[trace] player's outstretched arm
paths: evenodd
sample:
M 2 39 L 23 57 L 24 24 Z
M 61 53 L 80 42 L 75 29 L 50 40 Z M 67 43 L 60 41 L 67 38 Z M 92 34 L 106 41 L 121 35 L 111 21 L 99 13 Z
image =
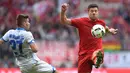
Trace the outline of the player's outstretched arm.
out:
M 0 44 L 4 43 L 4 41 L 0 39 Z
M 60 20 L 61 24 L 71 24 L 71 19 L 67 18 L 66 13 L 67 7 L 68 9 L 68 5 L 69 4 L 65 3 L 63 5 L 62 3 L 60 15 Z
M 118 30 L 119 29 L 109 28 L 107 25 L 106 28 L 106 33 L 116 34 Z
M 32 43 L 31 42 L 30 47 L 35 54 L 38 50 L 38 48 L 36 44 L 36 43 Z

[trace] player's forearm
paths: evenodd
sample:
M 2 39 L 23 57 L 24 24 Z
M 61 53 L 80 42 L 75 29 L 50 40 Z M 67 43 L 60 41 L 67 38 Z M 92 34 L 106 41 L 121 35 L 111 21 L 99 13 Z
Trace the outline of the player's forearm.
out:
M 3 44 L 4 41 L 0 39 L 0 44 Z
M 31 50 L 35 53 L 39 52 L 36 50 L 35 50 Z
M 71 22 L 71 19 L 67 18 L 66 14 L 64 13 L 66 12 L 61 12 L 60 16 L 60 20 L 61 24 L 69 24 L 70 26 Z
M 106 28 L 106 33 L 116 34 L 118 30 L 119 29 L 109 28 L 107 25 Z
M 33 44 L 30 44 L 30 46 L 32 50 L 34 53 L 38 52 L 38 49 L 36 48 L 38 48 L 36 44 L 35 43 L 31 43 Z
M 60 17 L 60 21 L 62 24 L 66 24 L 67 17 L 66 16 L 65 12 L 61 12 Z
M 107 25 L 106 28 L 106 33 L 110 33 L 109 27 Z
M 38 52 L 37 47 L 36 48 L 32 48 L 32 50 L 35 54 L 36 53 Z

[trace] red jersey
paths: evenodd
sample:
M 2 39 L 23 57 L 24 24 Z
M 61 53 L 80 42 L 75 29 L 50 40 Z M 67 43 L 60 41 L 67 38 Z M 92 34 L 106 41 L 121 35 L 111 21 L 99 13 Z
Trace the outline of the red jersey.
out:
M 97 24 L 100 24 L 104 26 L 105 28 L 105 22 L 102 20 L 98 19 L 95 21 L 93 21 L 88 18 L 84 17 L 85 18 L 81 18 L 71 19 L 71 23 L 73 27 L 74 25 L 78 30 L 80 39 L 79 46 L 79 55 L 85 54 L 89 52 L 90 53 L 91 53 L 96 50 L 98 49 L 102 49 L 102 39 L 100 38 L 96 38 L 92 36 L 91 31 L 92 27 Z

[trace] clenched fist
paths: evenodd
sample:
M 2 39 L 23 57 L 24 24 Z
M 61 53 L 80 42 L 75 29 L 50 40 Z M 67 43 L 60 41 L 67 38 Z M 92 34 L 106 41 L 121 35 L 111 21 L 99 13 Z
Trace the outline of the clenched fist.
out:
M 67 8 L 68 8 L 68 4 L 67 3 L 63 3 L 65 4 L 62 4 L 61 10 L 62 12 L 66 12 Z

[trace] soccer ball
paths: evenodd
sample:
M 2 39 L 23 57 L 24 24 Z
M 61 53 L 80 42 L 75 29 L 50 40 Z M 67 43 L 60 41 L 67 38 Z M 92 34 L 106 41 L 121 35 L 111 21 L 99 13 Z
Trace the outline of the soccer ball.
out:
M 96 38 L 102 38 L 105 34 L 105 30 L 104 26 L 100 25 L 101 24 L 97 24 L 93 26 L 91 30 L 91 34 Z

